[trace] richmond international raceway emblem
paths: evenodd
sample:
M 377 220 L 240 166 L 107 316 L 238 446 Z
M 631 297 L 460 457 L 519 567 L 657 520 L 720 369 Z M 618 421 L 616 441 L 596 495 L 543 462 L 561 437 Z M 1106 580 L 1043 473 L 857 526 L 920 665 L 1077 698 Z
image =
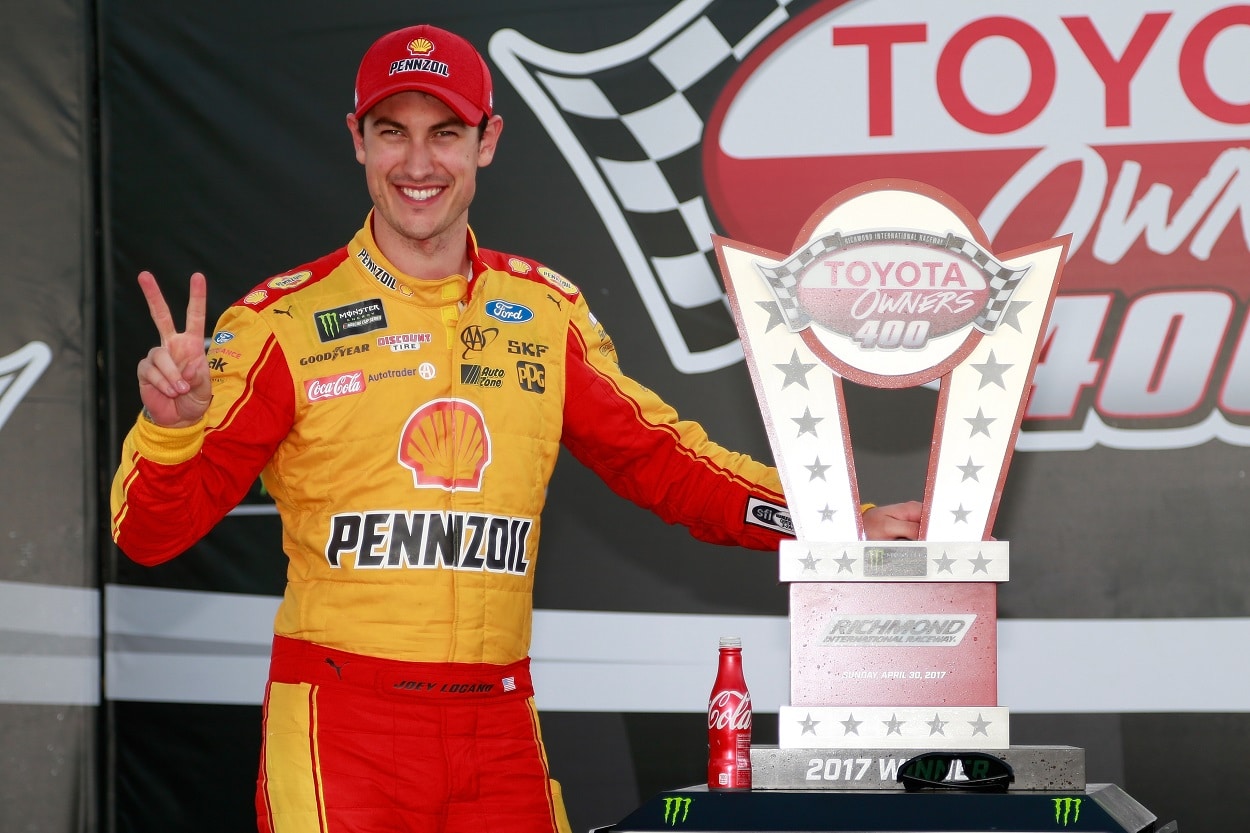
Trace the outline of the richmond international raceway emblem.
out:
M 972 212 L 997 252 L 1050 236 L 1073 235 L 1063 293 L 1056 300 L 1018 445 L 1021 450 L 1083 450 L 1095 445 L 1139 449 L 1188 448 L 1213 440 L 1250 447 L 1250 292 L 1243 278 L 1250 266 L 1250 198 L 1239 184 L 1250 178 L 1250 151 L 1243 147 L 1250 107 L 1239 94 L 1244 55 L 1250 48 L 1250 8 L 1209 0 L 1160 5 L 1134 0 L 1067 11 L 1045 4 L 1013 4 L 1010 15 L 978 5 L 900 5 L 882 0 L 778 0 L 749 6 L 724 0 L 684 0 L 631 37 L 581 53 L 558 52 L 509 29 L 496 32 L 488 50 L 503 75 L 532 109 L 582 184 L 617 249 L 675 369 L 692 375 L 731 366 L 744 356 L 739 340 L 708 344 L 686 322 L 724 316 L 724 295 L 708 240 L 713 232 L 773 251 L 791 251 L 801 220 L 826 197 L 862 181 L 908 175 L 951 195 Z M 663 252 L 647 241 L 665 239 Z
M 0 428 L 2 428 L 13 411 L 51 363 L 52 354 L 50 348 L 42 342 L 32 341 L 7 356 L 0 357 Z

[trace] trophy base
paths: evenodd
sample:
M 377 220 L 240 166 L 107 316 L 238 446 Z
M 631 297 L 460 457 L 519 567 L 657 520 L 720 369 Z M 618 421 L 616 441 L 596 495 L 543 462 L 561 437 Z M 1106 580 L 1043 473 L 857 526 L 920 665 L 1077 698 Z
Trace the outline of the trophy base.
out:
M 869 790 L 904 791 L 897 779 L 898 770 L 909 758 L 932 749 L 928 748 L 900 749 L 786 749 L 765 745 L 751 748 L 752 790 Z M 1078 791 L 1086 789 L 1085 752 L 1082 748 L 1066 746 L 1014 746 L 990 752 L 1011 766 L 1015 777 L 1009 791 Z M 964 751 L 980 751 L 976 746 Z
M 779 746 L 783 749 L 848 749 L 997 750 L 1009 748 L 1009 712 L 1003 706 L 792 706 L 780 706 L 778 724 Z

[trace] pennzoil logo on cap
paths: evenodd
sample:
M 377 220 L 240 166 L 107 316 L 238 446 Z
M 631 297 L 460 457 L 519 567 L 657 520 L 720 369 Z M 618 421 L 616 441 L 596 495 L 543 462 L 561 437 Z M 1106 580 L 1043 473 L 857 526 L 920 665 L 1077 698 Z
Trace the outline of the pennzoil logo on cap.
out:
M 448 64 L 429 58 L 435 48 L 434 44 L 427 38 L 422 37 L 413 39 L 406 44 L 407 50 L 412 57 L 395 61 L 390 64 L 388 75 L 414 71 L 432 73 L 444 77 L 450 77 Z

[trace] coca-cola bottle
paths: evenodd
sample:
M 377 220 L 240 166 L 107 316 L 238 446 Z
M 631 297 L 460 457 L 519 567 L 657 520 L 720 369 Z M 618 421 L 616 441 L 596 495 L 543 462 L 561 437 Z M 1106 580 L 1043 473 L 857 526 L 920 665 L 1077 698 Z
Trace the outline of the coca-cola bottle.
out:
M 744 678 L 741 661 L 741 641 L 739 637 L 722 637 L 720 641 L 718 673 L 709 699 L 708 714 L 709 752 L 708 775 L 708 788 L 714 790 L 749 790 L 751 786 L 751 735 L 752 713 L 750 696 Z

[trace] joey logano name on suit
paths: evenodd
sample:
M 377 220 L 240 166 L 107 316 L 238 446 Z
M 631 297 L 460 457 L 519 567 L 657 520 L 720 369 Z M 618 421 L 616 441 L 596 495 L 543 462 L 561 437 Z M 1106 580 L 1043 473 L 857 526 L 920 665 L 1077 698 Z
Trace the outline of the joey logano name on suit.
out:
M 371 511 L 333 515 L 324 553 L 331 568 L 350 566 L 359 569 L 436 568 L 522 575 L 528 573 L 528 533 L 533 524 L 532 518 L 456 512 Z

